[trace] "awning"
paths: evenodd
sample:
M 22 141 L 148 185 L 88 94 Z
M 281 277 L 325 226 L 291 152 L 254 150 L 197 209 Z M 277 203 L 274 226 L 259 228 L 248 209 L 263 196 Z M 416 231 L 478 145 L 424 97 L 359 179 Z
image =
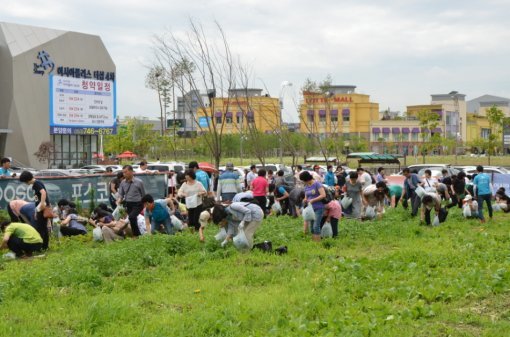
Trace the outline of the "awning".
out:
M 402 128 L 402 133 L 405 134 L 409 134 L 410 133 L 410 129 L 408 128 Z
M 392 133 L 395 134 L 400 134 L 400 128 L 396 127 L 395 127 L 393 128 L 392 129 Z
M 233 113 L 231 112 L 226 112 L 225 117 L 228 118 L 232 118 L 233 117 Z
M 336 110 L 331 110 L 330 112 L 330 116 L 333 117 L 337 117 L 338 115 L 338 110 L 334 109 Z
M 437 111 L 438 115 L 442 117 L 443 115 L 443 111 L 441 110 L 442 111 Z
M 243 112 L 242 111 L 238 111 L 237 113 L 236 111 L 236 117 L 242 117 L 243 116 Z
M 431 131 L 434 133 L 441 133 L 442 131 L 443 130 L 439 127 L 435 128 Z
M 429 131 L 429 129 L 425 127 L 422 127 L 421 130 L 421 132 L 426 133 L 430 132 Z
M 380 133 L 380 128 L 379 127 L 375 127 L 372 129 L 372 133 Z
M 314 110 L 307 110 L 307 116 L 313 116 L 314 114 Z
M 411 132 L 411 133 L 415 134 L 420 133 L 420 129 L 418 128 L 413 128 Z
M 319 116 L 321 117 L 325 117 L 326 115 L 326 110 L 319 110 Z
M 385 134 L 389 134 L 390 132 L 390 128 L 382 128 L 382 133 Z
M 345 116 L 349 116 L 350 114 L 350 109 L 347 108 L 342 110 L 342 115 Z
M 214 117 L 222 117 L 222 112 L 218 112 L 220 111 L 214 113 Z
M 253 118 L 254 116 L 254 112 L 252 111 L 248 111 L 247 113 L 247 117 L 249 117 Z

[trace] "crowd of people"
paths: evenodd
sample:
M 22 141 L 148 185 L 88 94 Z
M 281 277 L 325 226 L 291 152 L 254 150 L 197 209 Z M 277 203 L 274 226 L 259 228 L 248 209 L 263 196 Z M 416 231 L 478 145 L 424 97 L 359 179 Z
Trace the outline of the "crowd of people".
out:
M 51 232 L 55 237 L 85 235 L 91 230 L 94 240 L 108 242 L 158 233 L 172 235 L 187 228 L 198 236 L 199 241 L 206 241 L 204 229 L 213 223 L 220 230 L 214 238 L 224 247 L 232 243 L 240 250 L 251 250 L 254 246 L 254 235 L 267 216 L 303 217 L 303 233 L 310 234 L 313 241 L 319 241 L 325 237 L 338 237 L 338 228 L 342 217 L 364 221 L 381 219 L 388 208 L 403 207 L 410 210 L 411 216 L 419 216 L 423 223 L 434 226 L 446 221 L 449 209 L 459 207 L 466 218 L 477 218 L 482 223 L 486 221 L 484 210 L 484 203 L 491 219 L 495 210 L 510 212 L 510 200 L 503 187 L 493 194 L 490 176 L 484 173 L 482 165 L 477 167 L 477 174 L 469 177 L 462 172 L 452 176 L 445 170 L 440 178 L 432 177 L 430 170 L 425 170 L 425 175 L 420 177 L 408 168 L 403 169 L 404 184 L 389 184 L 382 166 L 372 174 L 362 168 L 347 173 L 341 165 L 335 170 L 330 164 L 324 173 L 317 164 L 312 170 L 304 170 L 299 164 L 292 173 L 293 179 L 284 179 L 290 174 L 282 170 L 275 172 L 252 165 L 242 180 L 230 162 L 222 174 L 213 174 L 203 171 L 196 162 L 192 161 L 185 172 L 168 172 L 168 193 L 165 198 L 157 199 L 145 192 L 143 181 L 136 176 L 132 166 L 126 165 L 110 182 L 110 205 L 100 204 L 86 217 L 79 213 L 74 202 L 63 199 L 52 203 L 43 183 L 26 170 L 19 175 L 20 182 L 30 185 L 35 193 L 35 201 L 12 200 L 7 207 L 10 219 L 3 219 L 0 226 L 4 235 L 2 248 L 9 248 L 16 257 L 31 257 L 35 251 L 48 250 Z M 141 162 L 141 173 L 154 173 L 145 171 Z

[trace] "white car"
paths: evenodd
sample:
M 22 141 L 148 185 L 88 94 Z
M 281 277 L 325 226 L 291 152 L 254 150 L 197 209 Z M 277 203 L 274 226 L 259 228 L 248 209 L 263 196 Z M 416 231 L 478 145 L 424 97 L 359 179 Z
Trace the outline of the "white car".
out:
M 172 170 L 177 173 L 183 172 L 185 171 L 187 166 L 185 163 L 181 162 L 172 162 L 168 163 L 149 163 L 147 167 L 148 170 L 155 171 L 164 172 L 168 172 Z

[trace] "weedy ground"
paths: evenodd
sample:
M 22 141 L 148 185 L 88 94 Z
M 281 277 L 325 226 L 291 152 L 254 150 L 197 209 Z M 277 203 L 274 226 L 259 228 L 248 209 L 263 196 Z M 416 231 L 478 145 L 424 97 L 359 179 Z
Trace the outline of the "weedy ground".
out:
M 207 228 L 207 243 L 200 243 L 196 234 L 184 233 L 174 236 L 158 235 L 106 245 L 92 242 L 90 237 L 53 241 L 45 258 L 0 262 L 0 336 L 266 336 L 510 336 L 510 290 L 509 215 L 498 213 L 492 221 L 482 225 L 477 220 L 464 220 L 459 209 L 451 210 L 446 223 L 434 228 L 420 225 L 418 220 L 400 209 L 387 211 L 383 220 L 370 222 L 340 221 L 339 239 L 328 239 L 316 244 L 302 233 L 302 221 L 283 217 L 265 219 L 255 241 L 272 240 L 273 246 L 288 245 L 288 254 L 281 256 L 254 251 L 247 254 L 238 253 L 233 247 L 220 248 L 213 237 L 218 228 Z

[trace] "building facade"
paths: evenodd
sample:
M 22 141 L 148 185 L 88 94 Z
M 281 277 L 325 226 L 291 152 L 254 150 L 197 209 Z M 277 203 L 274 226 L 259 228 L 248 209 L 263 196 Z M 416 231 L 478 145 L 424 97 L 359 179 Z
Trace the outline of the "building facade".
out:
M 329 87 L 325 93 L 307 92 L 303 92 L 303 100 L 300 106 L 299 112 L 300 118 L 300 132 L 304 134 L 313 135 L 317 135 L 322 138 L 331 137 L 341 137 L 348 142 L 351 137 L 355 136 L 364 138 L 368 140 L 370 137 L 370 122 L 379 119 L 379 104 L 370 102 L 370 95 L 360 94 L 355 92 L 356 86 L 348 85 L 334 85 Z
M 12 157 L 17 165 L 36 167 L 47 166 L 40 162 L 35 155 L 42 143 L 51 142 L 54 152 L 51 156 L 51 167 L 77 167 L 94 162 L 100 149 L 98 137 L 102 134 L 112 134 L 116 132 L 115 66 L 100 38 L 92 35 L 2 22 L 0 26 L 0 155 Z
M 392 153 L 406 155 L 418 155 L 422 144 L 435 134 L 439 134 L 441 138 L 450 140 L 448 142 L 444 142 L 433 151 L 437 153 L 454 153 L 465 141 L 467 137 L 467 128 L 466 123 L 467 117 L 465 95 L 455 92 L 448 94 L 443 94 L 431 95 L 431 104 L 407 106 L 407 110 L 404 116 L 395 117 L 387 119 L 380 118 L 371 122 L 370 129 L 370 149 L 375 152 L 382 153 Z M 419 116 L 424 111 L 437 115 L 437 120 L 432 123 L 435 126 L 430 130 L 421 123 Z
M 208 105 L 204 103 L 204 107 L 199 109 L 197 113 L 199 123 L 198 128 L 199 132 L 209 132 L 214 128 L 224 134 L 246 134 L 252 132 L 273 133 L 277 133 L 283 126 L 279 99 L 270 97 L 262 94 L 262 89 L 231 89 L 228 93 L 228 97 L 208 97 Z

